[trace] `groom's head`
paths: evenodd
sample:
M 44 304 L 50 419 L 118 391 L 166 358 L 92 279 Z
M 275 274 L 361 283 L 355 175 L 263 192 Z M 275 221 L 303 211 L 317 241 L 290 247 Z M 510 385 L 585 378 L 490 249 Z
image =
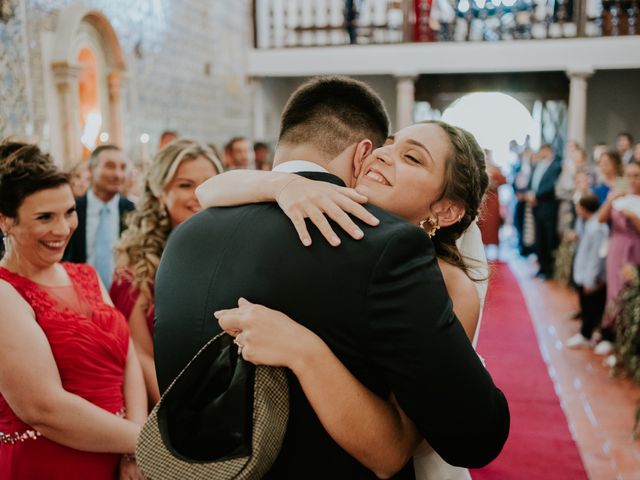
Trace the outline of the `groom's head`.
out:
M 290 97 L 283 111 L 278 146 L 275 155 L 274 164 L 296 159 L 312 161 L 320 164 L 343 179 L 348 184 L 352 183 L 354 162 L 358 162 L 375 148 L 383 144 L 388 135 L 389 120 L 382 101 L 372 89 L 362 82 L 345 77 L 317 77 L 304 83 Z

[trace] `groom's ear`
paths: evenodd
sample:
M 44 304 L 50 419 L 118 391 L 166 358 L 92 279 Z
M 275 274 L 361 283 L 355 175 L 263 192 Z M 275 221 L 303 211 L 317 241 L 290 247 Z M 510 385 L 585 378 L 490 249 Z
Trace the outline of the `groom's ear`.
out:
M 368 139 L 364 139 L 357 144 L 354 152 L 353 163 L 353 177 L 354 179 L 358 177 L 361 171 L 364 160 L 373 150 L 373 146 L 372 141 Z
M 459 221 L 465 215 L 465 209 L 461 204 L 446 199 L 438 202 L 430 208 L 437 217 L 439 226 L 442 227 L 447 227 Z

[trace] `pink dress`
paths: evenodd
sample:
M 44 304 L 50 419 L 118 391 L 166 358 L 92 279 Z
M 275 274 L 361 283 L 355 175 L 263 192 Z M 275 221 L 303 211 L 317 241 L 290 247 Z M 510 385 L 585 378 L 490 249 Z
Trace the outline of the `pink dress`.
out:
M 124 375 L 129 342 L 129 332 L 127 324 L 121 313 L 103 301 L 96 274 L 91 265 L 64 263 L 64 267 L 73 285 L 65 287 L 45 287 L 0 266 L 0 278 L 10 283 L 34 310 L 37 322 L 49 341 L 64 389 L 115 415 L 124 416 L 124 397 L 123 393 Z M 53 479 L 113 479 L 119 460 L 119 454 L 86 452 L 67 447 L 41 436 L 30 426 L 18 418 L 1 394 L 0 397 L 0 478 L 20 480 Z
M 611 232 L 609 240 L 606 264 L 607 286 L 607 305 L 611 300 L 615 299 L 624 286 L 625 282 L 621 274 L 622 267 L 627 263 L 631 263 L 637 266 L 640 265 L 640 234 L 634 227 L 630 220 L 625 217 L 619 210 L 611 209 Z M 612 327 L 615 318 L 604 318 L 603 327 Z

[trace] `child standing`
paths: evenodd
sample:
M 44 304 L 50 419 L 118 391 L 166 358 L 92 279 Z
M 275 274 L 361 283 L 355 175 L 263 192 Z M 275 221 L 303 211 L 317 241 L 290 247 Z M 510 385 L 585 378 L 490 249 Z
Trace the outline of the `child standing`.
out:
M 573 279 L 578 288 L 580 306 L 582 313 L 582 326 L 580 332 L 576 334 L 567 340 L 566 346 L 570 348 L 589 347 L 593 330 L 600 325 L 604 311 L 606 300 L 606 255 L 603 254 L 609 234 L 608 225 L 600 223 L 595 213 L 601 204 L 594 194 L 588 194 L 581 197 L 576 206 L 576 212 L 583 225 L 579 236 L 577 249 L 573 267 Z

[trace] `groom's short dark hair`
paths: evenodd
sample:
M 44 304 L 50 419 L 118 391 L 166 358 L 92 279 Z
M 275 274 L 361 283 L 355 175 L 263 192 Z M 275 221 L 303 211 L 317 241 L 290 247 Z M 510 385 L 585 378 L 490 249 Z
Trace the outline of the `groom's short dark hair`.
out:
M 366 138 L 370 139 L 376 147 L 382 145 L 388 136 L 389 120 L 386 110 L 379 96 L 365 83 L 347 77 L 332 76 L 313 78 L 302 85 L 292 94 L 285 106 L 281 119 L 279 142 L 295 145 L 312 144 L 322 153 L 331 158 L 336 156 L 349 146 Z

